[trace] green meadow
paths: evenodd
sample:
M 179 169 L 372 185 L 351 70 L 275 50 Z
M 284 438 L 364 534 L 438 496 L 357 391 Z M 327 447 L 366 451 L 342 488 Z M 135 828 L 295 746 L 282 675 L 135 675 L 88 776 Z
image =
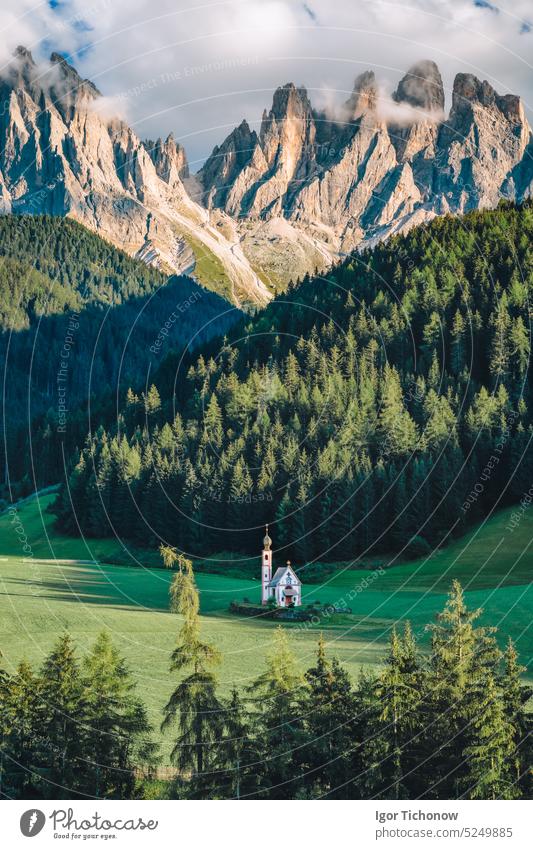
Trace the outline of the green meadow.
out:
M 154 563 L 153 556 L 136 551 L 131 566 L 111 565 L 107 561 L 127 558 L 129 552 L 116 540 L 82 540 L 59 536 L 53 527 L 53 516 L 45 511 L 54 497 L 50 494 L 21 503 L 15 523 L 10 513 L 0 515 L 0 647 L 5 668 L 11 671 L 23 656 L 38 665 L 60 632 L 67 629 L 84 652 L 102 628 L 108 629 L 126 658 L 155 725 L 159 725 L 161 709 L 174 685 L 167 664 L 180 621 L 168 611 L 168 589 L 171 575 L 164 570 L 143 565 L 143 561 Z M 533 594 L 532 569 L 533 511 L 526 511 L 513 533 L 506 528 L 511 511 L 501 511 L 469 534 L 428 559 L 393 566 L 377 560 L 372 569 L 351 569 L 340 563 L 337 573 L 320 584 L 304 585 L 304 603 L 348 604 L 352 613 L 325 615 L 318 624 L 287 624 L 294 650 L 304 666 L 311 663 L 319 630 L 323 630 L 330 647 L 354 674 L 362 667 L 379 665 L 392 624 L 409 619 L 422 645 L 428 642 L 427 624 L 442 607 L 453 577 L 461 580 L 471 607 L 483 607 L 482 623 L 498 626 L 502 643 L 508 635 L 515 639 L 522 663 L 533 671 Z M 235 684 L 245 688 L 260 673 L 276 623 L 255 618 L 240 618 L 227 612 L 231 599 L 259 600 L 259 581 L 198 572 L 204 637 L 216 644 L 225 657 L 219 674 L 223 692 Z

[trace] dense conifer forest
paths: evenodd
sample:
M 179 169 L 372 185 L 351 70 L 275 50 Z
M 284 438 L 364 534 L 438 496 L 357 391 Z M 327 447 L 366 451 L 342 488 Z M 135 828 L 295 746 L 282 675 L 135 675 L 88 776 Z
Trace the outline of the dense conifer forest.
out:
M 62 529 L 98 536 L 116 529 L 120 536 L 154 546 L 160 538 L 192 554 L 229 550 L 255 552 L 258 525 L 276 522 L 276 542 L 298 561 L 349 559 L 369 552 L 396 551 L 404 557 L 417 556 L 444 542 L 497 505 L 518 501 L 533 480 L 531 376 L 529 371 L 531 300 L 533 285 L 533 203 L 518 208 L 502 202 L 496 211 L 474 212 L 462 219 L 445 217 L 342 262 L 325 278 L 306 279 L 253 318 L 242 319 L 223 340 L 207 344 L 194 359 L 169 355 L 142 396 L 134 387 L 124 392 L 119 412 L 95 427 L 74 459 L 68 485 L 57 503 L 57 515 Z
M 97 421 L 101 405 L 123 384 L 142 385 L 148 369 L 157 368 L 171 341 L 175 349 L 197 345 L 229 327 L 240 314 L 222 299 L 198 286 L 190 277 L 169 276 L 128 256 L 72 220 L 46 216 L 0 216 L 0 350 L 4 363 L 3 390 L 5 439 L 9 447 L 9 463 L 3 479 L 9 480 L 16 494 L 26 491 L 17 484 L 30 472 L 30 421 L 33 440 L 57 430 L 60 406 L 67 409 L 70 423 L 60 439 L 67 453 L 83 440 L 88 427 L 87 403 L 90 399 Z M 46 476 L 53 471 L 46 465 L 35 469 L 36 484 L 52 482 Z M 159 335 L 168 321 L 167 336 Z M 26 490 L 32 488 L 28 478 Z

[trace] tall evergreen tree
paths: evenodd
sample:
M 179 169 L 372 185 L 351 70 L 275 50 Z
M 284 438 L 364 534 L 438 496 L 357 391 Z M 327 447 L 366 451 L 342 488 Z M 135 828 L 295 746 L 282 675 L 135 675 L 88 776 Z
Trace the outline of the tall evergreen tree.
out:
M 253 796 L 257 789 L 257 767 L 260 755 L 254 727 L 246 704 L 236 687 L 232 687 L 229 699 L 224 700 L 222 717 L 223 723 L 223 733 L 215 750 L 212 770 L 206 777 L 203 785 L 206 789 L 205 795 L 215 798 L 230 798 L 238 800 Z
M 179 735 L 172 749 L 171 758 L 181 771 L 192 770 L 196 787 L 200 786 L 214 759 L 214 751 L 223 729 L 223 707 L 216 693 L 217 680 L 214 671 L 221 659 L 218 650 L 200 638 L 199 595 L 195 584 L 191 561 L 185 559 L 182 569 L 176 574 L 171 591 L 173 595 L 173 607 L 181 616 L 183 620 L 178 636 L 178 643 L 171 656 L 171 672 L 185 673 L 171 695 L 164 709 L 164 718 L 161 727 L 164 731 L 178 722 Z
M 320 796 L 347 798 L 354 791 L 351 783 L 354 740 L 358 732 L 358 721 L 355 701 L 349 676 L 334 656 L 330 661 L 326 655 L 326 645 L 322 633 L 318 643 L 316 664 L 304 673 L 309 688 L 302 702 L 307 741 L 294 760 L 301 763 L 306 787 L 312 798 Z
M 472 718 L 468 731 L 469 740 L 464 750 L 465 773 L 462 779 L 462 795 L 470 799 L 514 799 L 520 795 L 518 787 L 513 779 L 513 758 L 515 747 L 513 736 L 513 727 L 506 715 L 502 694 L 498 689 L 493 675 L 489 673 L 475 688 L 469 695 L 472 703 Z
M 287 635 L 280 626 L 275 631 L 272 650 L 267 657 L 265 670 L 249 688 L 258 714 L 253 718 L 257 728 L 261 759 L 258 768 L 259 793 L 269 798 L 295 797 L 302 789 L 300 770 L 294 770 L 294 753 L 304 741 L 304 730 L 302 712 L 302 700 L 307 690 L 307 684 L 290 649 Z
M 90 743 L 90 754 L 86 759 L 82 789 L 84 793 L 99 798 L 128 798 L 132 796 L 135 785 L 135 768 L 144 765 L 151 766 L 156 756 L 156 750 L 150 738 L 151 728 L 147 719 L 145 707 L 135 694 L 135 686 L 124 660 L 114 646 L 108 631 L 101 631 L 90 652 L 83 660 L 82 669 L 85 707 L 84 720 Z
M 410 797 L 414 781 L 413 772 L 416 766 L 420 745 L 418 741 L 421 715 L 421 677 L 420 663 L 410 625 L 406 623 L 402 638 L 393 627 L 390 642 L 389 651 L 385 661 L 385 668 L 377 680 L 376 687 L 376 695 L 381 708 L 379 719 L 379 725 L 376 730 L 382 740 L 384 757 L 381 769 L 382 785 L 380 795 L 397 799 Z
M 42 684 L 40 690 L 42 700 L 41 719 L 41 738 L 43 770 L 43 780 L 41 784 L 43 794 L 51 798 L 70 798 L 78 789 L 79 775 L 84 773 L 87 748 L 84 744 L 86 739 L 84 694 L 79 664 L 75 654 L 75 650 L 71 636 L 67 633 L 60 637 L 52 651 L 44 661 L 41 672 Z
M 42 707 L 41 683 L 27 661 L 21 661 L 18 666 L 14 675 L 3 677 L 3 684 L 0 694 L 2 698 L 2 708 L 1 712 L 3 732 L 2 759 L 2 782 L 3 792 L 6 796 L 14 798 L 31 798 L 35 795 L 40 784 L 41 776 L 39 768 L 42 764 L 42 749 L 40 733 L 40 723 Z
M 471 611 L 467 607 L 463 591 L 458 581 L 454 581 L 444 609 L 437 617 L 437 624 L 431 626 L 432 636 L 428 698 L 427 747 L 431 753 L 426 766 L 428 796 L 435 793 L 442 798 L 447 793 L 452 797 L 458 796 L 465 767 L 463 753 L 469 743 L 469 728 L 475 716 L 476 692 L 485 685 L 489 677 L 494 675 L 501 656 L 494 639 L 494 628 L 478 627 L 474 624 L 481 614 L 481 609 Z
M 512 763 L 512 779 L 516 788 L 521 790 L 528 799 L 533 796 L 533 721 L 528 706 L 533 696 L 533 689 L 530 684 L 522 681 L 521 676 L 527 669 L 519 664 L 516 649 L 510 638 L 504 655 L 504 667 L 500 683 L 502 692 L 505 715 L 513 730 L 513 744 L 514 748 L 510 758 Z

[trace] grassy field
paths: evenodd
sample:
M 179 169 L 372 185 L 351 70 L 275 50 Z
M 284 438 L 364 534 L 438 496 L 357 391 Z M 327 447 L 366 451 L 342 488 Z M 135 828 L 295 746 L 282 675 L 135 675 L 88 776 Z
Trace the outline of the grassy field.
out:
M 15 523 L 9 514 L 0 515 L 0 645 L 4 666 L 10 671 L 23 656 L 38 664 L 61 631 L 69 629 L 83 652 L 102 628 L 108 628 L 129 663 L 154 724 L 159 724 L 161 709 L 174 683 L 168 672 L 168 660 L 180 621 L 168 611 L 168 588 L 170 575 L 163 570 L 145 567 L 140 551 L 132 559 L 138 567 L 106 565 L 106 561 L 129 556 L 118 541 L 73 539 L 60 536 L 52 528 L 53 517 L 44 511 L 54 496 L 48 495 L 20 505 Z M 303 665 L 310 665 L 319 629 L 323 630 L 332 649 L 355 675 L 360 667 L 379 664 L 393 622 L 409 619 L 423 644 L 428 640 L 424 627 L 442 607 L 452 578 L 458 577 L 465 588 L 470 606 L 484 608 L 482 622 L 498 626 L 503 640 L 507 634 L 515 638 L 522 662 L 533 672 L 533 596 L 532 569 L 533 511 L 526 512 L 513 534 L 506 529 L 510 511 L 503 511 L 467 536 L 425 561 L 387 567 L 381 572 L 343 568 L 321 585 L 304 585 L 304 602 L 340 603 L 344 599 L 352 610 L 351 615 L 333 615 L 310 627 L 289 624 L 292 644 Z M 259 599 L 259 581 L 198 573 L 204 636 L 215 643 L 225 656 L 220 676 L 222 689 L 248 685 L 259 673 L 276 623 L 232 616 L 226 611 L 231 599 Z M 20 540 L 28 546 L 23 553 Z

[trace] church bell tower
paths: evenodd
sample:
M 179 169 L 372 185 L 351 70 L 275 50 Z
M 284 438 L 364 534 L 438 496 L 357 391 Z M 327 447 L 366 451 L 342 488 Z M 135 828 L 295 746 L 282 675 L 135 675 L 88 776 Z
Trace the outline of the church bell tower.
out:
M 267 523 L 265 536 L 263 541 L 262 562 L 261 568 L 262 580 L 262 604 L 265 605 L 269 599 L 270 593 L 269 585 L 272 579 L 272 554 L 271 547 L 272 541 L 268 534 L 268 525 Z

